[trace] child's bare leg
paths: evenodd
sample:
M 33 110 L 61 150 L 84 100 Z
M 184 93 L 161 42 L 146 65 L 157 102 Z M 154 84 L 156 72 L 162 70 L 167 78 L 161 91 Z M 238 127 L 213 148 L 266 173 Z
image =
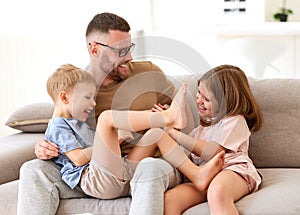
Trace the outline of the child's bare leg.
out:
M 207 195 L 206 191 L 200 191 L 191 183 L 183 183 L 165 192 L 164 199 L 164 214 L 167 215 L 181 215 L 184 211 L 193 206 L 202 203 L 206 201 L 206 195 Z
M 104 126 L 100 128 L 99 124 L 98 122 L 94 139 L 94 143 L 93 148 L 92 157 L 91 161 L 95 161 L 95 164 L 100 164 L 100 167 L 103 167 L 113 175 L 118 178 L 122 180 L 124 179 L 123 168 L 123 162 L 116 129 L 113 128 L 109 126 Z M 101 122 L 99 123 L 103 124 L 106 122 Z
M 134 170 L 138 163 L 139 162 L 143 159 L 147 157 L 153 157 L 158 149 L 157 144 L 166 132 L 162 129 L 158 128 L 152 128 L 147 131 L 132 150 L 128 153 L 128 160 L 130 160 L 133 168 L 134 168 Z
M 123 164 L 121 156 L 121 151 L 119 145 L 117 133 L 115 129 L 116 128 L 125 130 L 136 131 L 147 129 L 153 127 L 159 127 L 172 126 L 181 127 L 185 121 L 185 113 L 180 113 L 181 111 L 185 112 L 185 102 L 187 87 L 184 83 L 183 85 L 174 98 L 174 101 L 166 111 L 159 112 L 139 111 L 117 111 L 111 110 L 102 112 L 98 119 L 93 149 L 93 153 L 92 158 L 107 169 L 118 178 L 123 178 Z
M 137 129 L 137 130 L 146 128 L 150 127 L 146 120 L 154 115 L 158 119 L 153 122 L 163 126 L 165 123 L 161 113 L 160 112 L 156 113 L 145 111 L 105 111 L 99 116 L 98 120 L 94 142 L 93 149 L 92 160 L 94 160 L 111 172 L 115 176 L 118 178 L 123 179 L 123 160 L 122 160 L 117 131 L 116 131 L 115 127 L 126 130 Z M 154 140 L 150 139 L 147 141 L 149 144 L 147 147 L 143 146 L 142 147 L 136 146 L 132 150 L 128 155 L 128 160 L 132 161 L 132 166 L 134 169 L 139 161 L 146 157 L 151 157 L 156 153 L 157 147 Z M 142 137 L 142 139 L 148 139 L 147 135 Z M 157 134 L 151 135 L 153 138 L 154 136 L 158 137 Z M 117 116 L 117 121 L 112 119 Z M 133 121 L 133 125 L 130 124 L 130 121 Z M 149 141 L 152 143 L 150 145 Z
M 148 135 L 148 138 L 143 138 L 134 149 L 134 153 L 130 154 L 130 159 L 139 161 L 142 159 L 141 156 L 145 156 L 147 149 L 151 149 L 148 147 L 152 147 L 151 153 L 153 153 L 153 150 L 156 149 L 156 145 L 160 150 L 164 158 L 187 177 L 191 180 L 197 189 L 201 191 L 206 190 L 209 184 L 215 175 L 222 169 L 224 161 L 224 151 L 221 152 L 214 157 L 203 166 L 198 166 L 193 163 L 187 156 L 175 141 L 174 139 L 169 136 L 166 132 L 159 128 L 153 128 L 150 130 L 152 135 Z M 140 153 L 143 148 L 144 146 L 144 154 Z
M 101 114 L 99 118 L 106 118 L 105 121 L 110 126 L 121 129 L 126 130 L 134 131 L 138 131 L 150 128 L 163 127 L 172 127 L 181 128 L 185 127 L 186 123 L 186 116 L 185 109 L 186 101 L 187 85 L 183 84 L 181 88 L 180 88 L 175 96 L 171 105 L 167 110 L 159 112 L 141 111 L 106 111 Z
M 135 120 L 133 124 L 135 127 L 133 128 L 140 128 L 146 125 L 142 123 L 139 124 L 141 119 L 144 117 L 151 117 L 152 115 L 156 115 L 157 119 L 154 123 L 160 124 L 164 124 L 165 121 L 157 122 L 162 119 L 160 111 L 156 113 L 145 111 L 146 112 L 138 111 L 105 111 L 100 116 L 98 120 L 94 142 L 93 149 L 92 159 L 98 162 L 102 166 L 109 170 L 112 174 L 118 178 L 123 179 L 123 161 L 121 156 L 121 152 L 117 132 L 115 126 L 122 129 L 129 130 L 130 125 L 126 124 L 131 120 Z M 150 130 L 144 135 L 140 141 L 141 143 L 136 145 L 128 155 L 128 160 L 132 161 L 132 167 L 135 168 L 138 162 L 144 158 L 148 157 L 152 157 L 155 153 L 157 149 L 156 142 L 160 139 L 161 134 L 165 132 L 161 129 L 156 130 Z M 117 113 L 118 119 L 117 125 L 115 125 L 112 119 L 114 113 Z M 127 116 L 131 117 L 128 121 L 121 117 L 125 117 Z M 136 115 L 140 115 L 141 118 L 135 119 Z
M 224 151 L 219 153 L 210 160 L 204 165 L 200 166 L 195 165 L 187 156 L 179 146 L 169 135 L 165 133 L 165 135 L 161 138 L 157 144 L 165 160 L 169 162 L 187 177 L 191 180 L 197 189 L 201 191 L 206 190 L 209 184 L 215 175 L 220 172 L 223 167 L 224 161 Z
M 234 214 L 238 215 L 239 213 L 236 207 L 234 202 L 238 201 L 241 198 L 249 193 L 249 189 L 246 181 L 241 176 L 234 172 L 226 169 L 222 171 L 214 178 L 209 186 L 207 196 L 211 214 L 230 214 L 234 215 Z
M 190 178 L 190 179 L 194 184 L 197 189 L 201 191 L 206 190 L 209 185 L 211 181 L 222 169 L 224 165 L 224 158 L 225 152 L 223 151 L 221 151 L 205 164 L 206 165 L 199 166 L 199 169 L 197 173 L 196 171 L 194 176 L 192 172 Z

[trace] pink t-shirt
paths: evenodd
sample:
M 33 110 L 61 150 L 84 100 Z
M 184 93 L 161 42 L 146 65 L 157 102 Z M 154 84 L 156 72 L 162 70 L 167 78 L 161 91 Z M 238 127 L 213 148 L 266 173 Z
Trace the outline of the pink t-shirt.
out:
M 252 160 L 248 157 L 249 139 L 251 133 L 246 122 L 245 118 L 241 115 L 236 115 L 238 116 L 226 117 L 216 124 L 208 127 L 199 126 L 192 131 L 190 135 L 199 140 L 206 141 L 209 145 L 209 142 L 214 142 L 220 145 L 226 149 L 225 154 L 224 169 L 229 169 L 238 173 L 243 176 L 247 175 L 254 179 L 256 183 L 250 190 L 256 190 L 258 186 L 261 183 L 261 179 L 253 164 Z M 193 162 L 200 166 L 204 161 L 198 156 L 192 154 L 192 158 Z

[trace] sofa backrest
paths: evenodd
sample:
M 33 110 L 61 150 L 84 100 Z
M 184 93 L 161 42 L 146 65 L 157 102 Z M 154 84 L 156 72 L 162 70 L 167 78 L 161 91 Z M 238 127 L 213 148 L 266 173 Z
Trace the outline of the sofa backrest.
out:
M 300 167 L 300 99 L 300 79 L 264 79 L 260 80 L 250 79 L 249 80 L 252 91 L 260 106 L 264 116 L 264 122 L 263 127 L 260 131 L 256 132 L 251 135 L 249 153 L 256 167 Z
M 255 97 L 261 108 L 264 118 L 263 128 L 259 131 L 252 134 L 250 138 L 249 154 L 254 163 L 257 168 L 282 167 L 300 167 L 300 92 L 300 79 L 262 79 L 260 80 L 249 78 L 250 87 Z M 197 90 L 197 78 L 191 75 L 182 76 L 170 77 L 178 87 L 183 82 L 187 82 L 189 87 L 188 100 L 193 113 L 195 126 L 199 124 L 199 118 L 195 98 Z

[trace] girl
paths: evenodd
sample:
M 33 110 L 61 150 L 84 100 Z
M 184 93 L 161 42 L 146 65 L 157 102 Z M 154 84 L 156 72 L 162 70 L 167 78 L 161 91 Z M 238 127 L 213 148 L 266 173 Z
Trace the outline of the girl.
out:
M 181 144 L 194 153 L 192 156 L 195 163 L 200 164 L 201 160 L 209 160 L 210 157 L 221 151 L 225 151 L 225 159 L 223 168 L 212 180 L 205 192 L 199 190 L 194 184 L 186 183 L 180 185 L 170 190 L 165 193 L 165 214 L 179 215 L 185 210 L 200 203 L 207 201 L 210 209 L 210 214 L 226 214 L 231 215 L 238 214 L 238 210 L 235 206 L 234 202 L 246 195 L 257 190 L 261 182 L 261 178 L 248 155 L 249 138 L 252 132 L 257 131 L 262 127 L 262 115 L 260 110 L 249 87 L 248 81 L 243 71 L 236 67 L 229 65 L 222 65 L 207 72 L 199 81 L 197 97 L 197 101 L 200 118 L 200 126 L 194 129 L 190 134 L 194 139 L 181 135 L 179 139 L 179 132 L 175 130 L 169 130 L 168 133 Z

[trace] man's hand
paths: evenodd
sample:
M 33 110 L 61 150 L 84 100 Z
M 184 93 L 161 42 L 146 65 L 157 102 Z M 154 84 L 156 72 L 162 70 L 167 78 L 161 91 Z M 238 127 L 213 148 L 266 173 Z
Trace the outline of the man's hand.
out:
M 48 160 L 59 155 L 59 150 L 57 145 L 51 142 L 45 140 L 39 139 L 41 140 L 38 140 L 34 148 L 35 148 L 35 153 L 37 157 L 38 158 L 42 160 Z

